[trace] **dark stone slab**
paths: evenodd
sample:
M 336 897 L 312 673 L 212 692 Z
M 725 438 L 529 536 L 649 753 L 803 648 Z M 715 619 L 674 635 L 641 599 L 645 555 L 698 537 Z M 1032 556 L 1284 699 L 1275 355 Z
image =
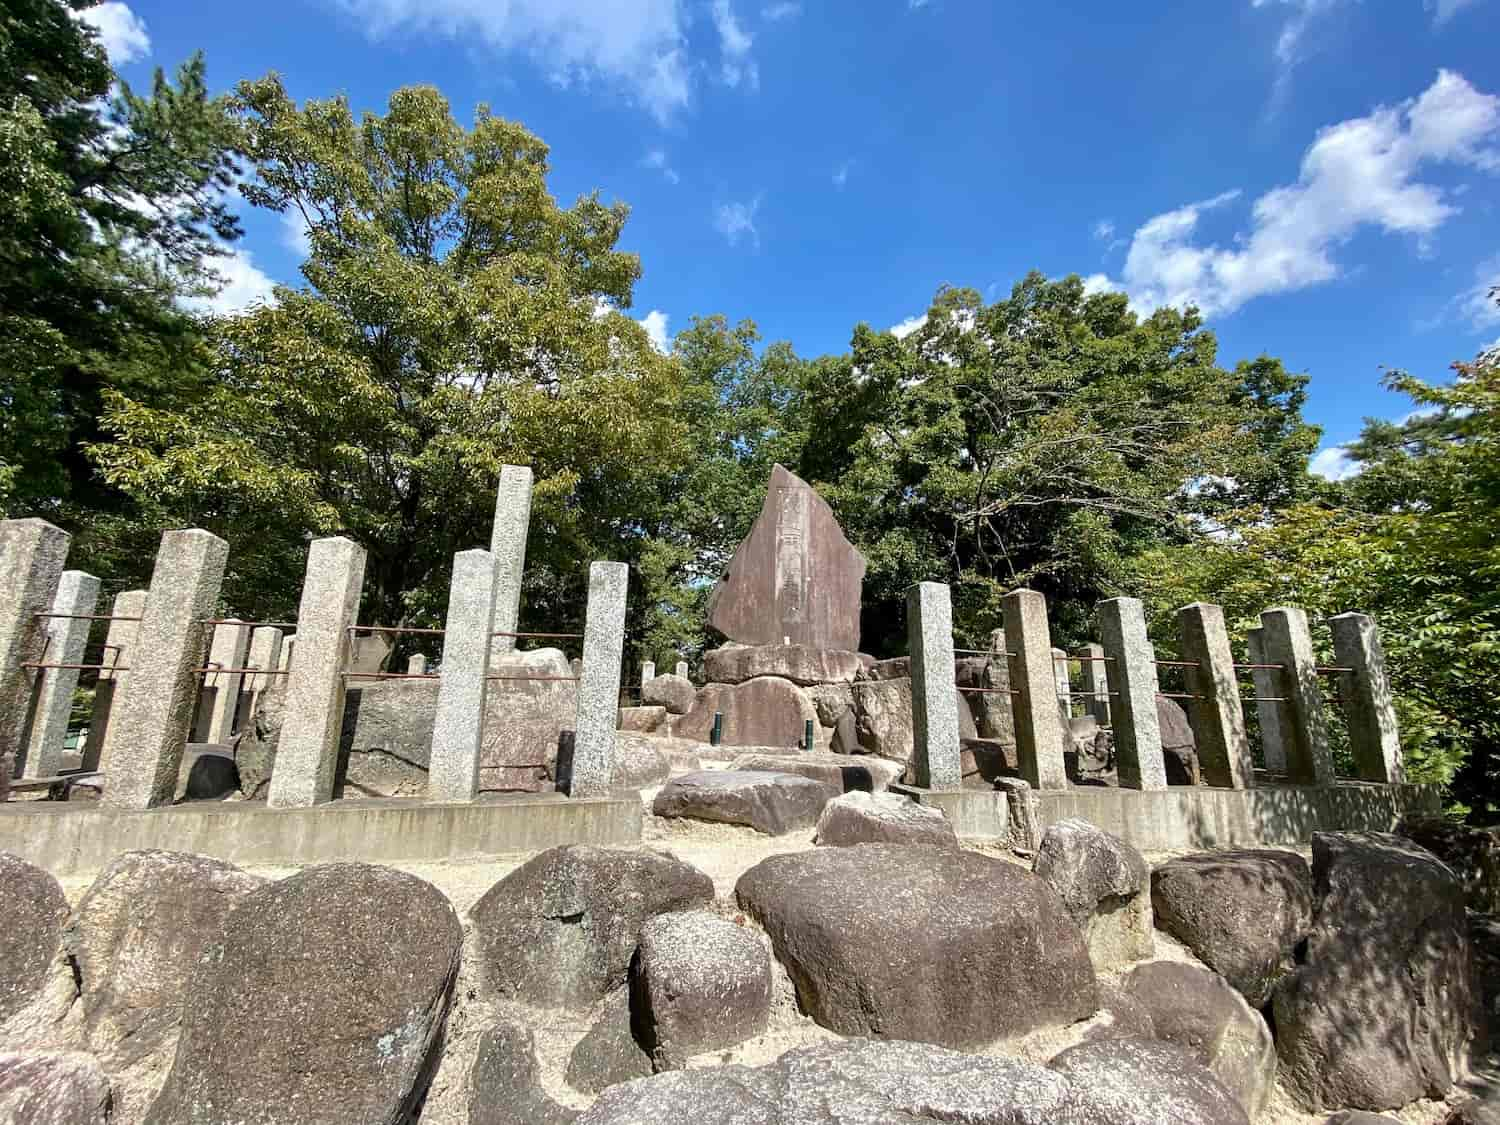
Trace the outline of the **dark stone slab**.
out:
M 842 794 L 841 787 L 798 775 L 750 770 L 707 770 L 678 776 L 660 788 L 651 809 L 656 817 L 687 818 L 748 826 L 766 834 L 775 835 L 815 826 L 826 802 Z

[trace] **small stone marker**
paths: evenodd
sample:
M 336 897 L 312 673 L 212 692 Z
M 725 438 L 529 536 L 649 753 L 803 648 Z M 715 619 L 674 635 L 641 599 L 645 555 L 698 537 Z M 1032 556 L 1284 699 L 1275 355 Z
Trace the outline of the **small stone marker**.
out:
M 494 558 L 497 577 L 492 631 L 512 633 L 517 631 L 533 493 L 533 472 L 528 466 L 502 466 L 498 488 L 490 551 Z M 498 654 L 516 649 L 516 638 L 512 636 L 494 636 L 492 647 Z
M 285 672 L 290 672 L 297 637 L 293 634 L 284 638 L 278 662 L 278 670 Z
M 1287 756 L 1287 773 L 1291 780 L 1306 784 L 1328 785 L 1335 780 L 1311 636 L 1305 611 L 1295 606 L 1268 610 L 1262 613 L 1262 637 L 1267 663 L 1283 665 L 1277 694 L 1287 700 L 1283 714 L 1287 720 L 1281 729 Z
M 1262 628 L 1257 627 L 1247 631 L 1247 655 L 1249 664 L 1260 666 L 1251 669 L 1255 693 L 1261 745 L 1266 769 L 1276 773 L 1285 773 L 1287 761 L 1282 727 L 1289 721 L 1288 705 L 1277 700 L 1283 693 L 1277 669 L 1262 666 L 1269 664 L 1265 651 Z
M 123 668 L 127 671 L 100 670 L 96 683 L 91 720 L 81 764 L 84 772 L 98 772 L 107 760 L 114 703 L 122 692 L 132 657 L 136 651 L 136 640 L 140 625 L 139 620 L 127 620 L 143 616 L 148 591 L 141 589 L 123 592 L 116 596 L 111 608 L 111 619 L 106 634 L 102 663 Z
M 213 688 L 211 696 L 206 690 L 207 719 L 203 741 L 211 743 L 227 743 L 231 738 L 244 678 L 242 673 L 216 671 L 203 675 L 204 688 Z M 214 627 L 207 666 L 224 669 L 246 668 L 253 626 L 235 619 Z
M 1395 784 L 1404 783 L 1405 777 L 1396 715 L 1377 625 L 1371 617 L 1357 613 L 1345 613 L 1330 618 L 1336 663 L 1354 670 L 1339 674 L 1341 699 L 1349 734 L 1350 744 L 1359 777 L 1366 780 Z
M 253 630 L 247 657 L 247 667 L 265 670 L 247 676 L 243 689 L 249 697 L 243 712 L 242 726 L 247 726 L 252 722 L 266 694 L 280 677 L 268 674 L 279 666 L 283 641 L 283 631 L 277 626 L 260 626 Z
M 407 665 L 406 674 L 412 676 L 419 676 L 427 674 L 427 659 L 425 655 L 418 653 L 409 657 Z
M 1133 598 L 1113 598 L 1098 603 L 1099 626 L 1105 654 L 1112 659 L 1112 681 L 1118 694 L 1113 698 L 1113 725 L 1120 787 L 1144 790 L 1166 789 L 1167 781 L 1157 707 L 1158 679 L 1153 650 L 1149 642 L 1142 602 Z
M 954 682 L 954 654 L 950 589 L 946 585 L 928 582 L 909 587 L 906 596 L 913 714 L 913 753 L 911 761 L 916 786 L 929 789 L 954 790 L 961 788 L 960 743 L 957 697 Z
M 1072 688 L 1068 654 L 1061 648 L 1052 648 L 1060 714 L 1065 717 L 1072 717 Z
M 644 661 L 641 666 L 640 686 L 643 690 L 656 676 L 656 667 L 653 661 Z
M 8 799 L 12 775 L 20 748 L 36 670 L 22 667 L 25 662 L 40 660 L 45 641 L 46 621 L 35 615 L 49 611 L 59 583 L 71 536 L 40 519 L 0 520 L 0 802 Z
M 675 675 L 685 680 L 689 679 L 689 664 L 685 661 L 678 661 L 675 667 Z
M 620 563 L 596 562 L 591 565 L 585 634 L 582 677 L 579 685 L 570 796 L 595 797 L 607 794 L 612 776 L 628 586 L 628 565 Z
M 1188 710 L 1193 729 L 1203 778 L 1208 785 L 1236 789 L 1252 788 L 1255 784 L 1253 759 L 1247 737 L 1234 662 L 1222 607 L 1213 604 L 1195 603 L 1178 610 L 1184 661 L 1196 661 L 1199 667 L 1188 670 L 1189 693 L 1199 696 Z
M 1007 594 L 1002 601 L 1005 626 L 1006 651 L 1013 654 L 1010 666 L 1015 725 L 1018 754 L 1023 775 L 1034 788 L 1053 790 L 1067 789 L 1061 718 L 1057 704 L 1055 671 L 1045 597 L 1037 591 L 1022 589 Z
M 22 776 L 28 778 L 54 777 L 59 772 L 75 690 L 79 679 L 79 668 L 42 668 L 24 751 L 25 759 Z M 87 617 L 95 612 L 100 588 L 99 578 L 80 571 L 65 571 L 61 576 L 51 612 L 68 616 L 46 619 L 47 634 L 46 657 L 48 663 L 77 664 L 82 662 L 92 623 Z
M 211 616 L 218 599 L 229 550 L 227 542 L 206 531 L 195 529 L 164 532 L 136 641 L 137 655 L 114 706 L 113 731 L 109 738 L 106 784 L 101 803 L 116 808 L 140 810 L 171 803 L 175 796 L 180 766 L 194 712 L 207 627 L 202 621 Z
M 470 801 L 477 797 L 490 650 L 490 628 L 495 608 L 497 566 L 492 552 L 472 549 L 455 555 L 443 645 L 442 666 L 431 747 L 427 796 L 433 801 Z
M 343 718 L 346 679 L 344 673 L 350 647 L 350 628 L 355 624 L 366 559 L 366 550 L 345 537 L 316 539 L 311 545 L 298 617 L 296 661 L 288 678 L 285 715 L 268 797 L 271 807 L 306 807 L 331 800 Z
M 1101 726 L 1108 726 L 1111 720 L 1110 701 L 1110 684 L 1103 646 L 1096 643 L 1089 643 L 1076 650 L 1075 657 L 1080 662 L 1082 692 L 1087 714 L 1095 718 Z

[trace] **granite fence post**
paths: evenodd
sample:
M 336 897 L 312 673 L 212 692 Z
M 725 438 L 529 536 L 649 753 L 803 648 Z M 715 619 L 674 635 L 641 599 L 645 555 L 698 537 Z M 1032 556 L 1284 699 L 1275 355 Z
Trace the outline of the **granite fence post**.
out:
M 624 631 L 628 586 L 628 565 L 620 563 L 596 561 L 591 565 L 581 680 L 579 684 L 574 752 L 569 792 L 572 797 L 595 797 L 607 794 L 612 779 L 624 640 Z
M 533 473 L 528 466 L 502 466 L 498 487 L 490 550 L 495 560 L 497 579 L 492 631 L 510 633 L 517 632 L 532 501 Z M 492 639 L 492 650 L 498 654 L 516 649 L 516 637 L 495 635 Z
M 1286 772 L 1287 760 L 1283 730 L 1290 721 L 1288 704 L 1277 700 L 1284 694 L 1277 670 L 1267 667 L 1256 667 L 1251 670 L 1256 699 L 1256 708 L 1260 731 L 1260 741 L 1266 769 L 1277 774 Z M 1269 665 L 1265 650 L 1263 628 L 1257 627 L 1247 631 L 1247 649 L 1248 663 L 1255 665 Z
M 1062 728 L 1045 596 L 1035 590 L 1023 589 L 1006 594 L 1002 602 L 1005 625 L 1006 651 L 1011 654 L 1010 677 L 1018 755 L 1023 776 L 1036 789 L 1061 790 L 1067 787 Z
M 1120 787 L 1142 790 L 1160 790 L 1168 788 L 1157 708 L 1159 684 L 1153 649 L 1149 641 L 1142 602 L 1133 598 L 1116 598 L 1099 602 L 1097 609 L 1104 654 L 1112 660 L 1111 679 L 1116 694 L 1112 701 L 1113 727 Z
M 7 800 L 31 705 L 36 670 L 22 665 L 40 660 L 46 643 L 46 620 L 36 615 L 48 612 L 58 588 L 71 537 L 60 529 L 40 519 L 0 520 L 0 801 Z
M 41 668 L 29 725 L 24 744 L 24 765 L 21 772 L 27 778 L 54 777 L 60 769 L 74 695 L 79 679 L 79 668 Z M 93 622 L 87 618 L 95 612 L 100 590 L 100 579 L 80 571 L 66 571 L 62 574 L 50 612 L 61 615 L 47 620 L 46 662 L 75 665 L 82 662 Z
M 115 597 L 111 609 L 111 617 L 106 634 L 102 664 L 117 665 L 125 671 L 100 670 L 96 683 L 89 731 L 83 750 L 81 766 L 84 772 L 98 772 L 106 761 L 114 704 L 123 690 L 131 660 L 136 652 L 136 640 L 147 597 L 147 590 L 142 589 L 122 592 Z
M 1068 653 L 1063 649 L 1054 647 L 1052 651 L 1059 709 L 1064 721 L 1072 717 L 1072 687 Z
M 163 533 L 128 675 L 112 709 L 112 730 L 109 734 L 103 804 L 116 808 L 140 810 L 171 803 L 175 796 L 180 766 L 193 717 L 208 626 L 203 622 L 214 614 L 229 553 L 227 542 L 201 528 Z
M 472 801 L 477 795 L 489 664 L 491 623 L 494 616 L 497 580 L 496 560 L 492 552 L 475 549 L 455 555 L 442 652 L 442 666 L 431 747 L 427 797 L 435 801 Z
M 1090 642 L 1076 650 L 1075 657 L 1080 662 L 1082 695 L 1088 715 L 1093 716 L 1102 727 L 1110 724 L 1110 682 L 1102 645 Z
M 1346 613 L 1329 618 L 1333 637 L 1336 663 L 1353 671 L 1339 673 L 1340 695 L 1358 776 L 1362 779 L 1393 784 L 1404 783 L 1405 777 L 1397 720 L 1377 625 L 1371 617 L 1358 613 Z
M 1189 693 L 1198 696 L 1188 710 L 1194 732 L 1203 780 L 1210 786 L 1238 789 L 1251 788 L 1255 785 L 1253 758 L 1247 737 L 1237 675 L 1222 606 L 1195 602 L 1178 610 L 1183 660 L 1198 662 L 1187 678 Z
M 232 737 L 244 678 L 241 672 L 214 671 L 204 674 L 200 708 L 206 719 L 202 724 L 202 741 L 210 743 L 228 743 Z M 253 626 L 236 619 L 214 626 L 209 650 L 207 666 L 218 669 L 236 669 L 246 667 Z
M 1322 785 L 1332 784 L 1335 779 L 1321 694 L 1317 678 L 1314 650 L 1305 610 L 1295 607 L 1269 609 L 1261 614 L 1262 639 L 1268 663 L 1282 665 L 1277 694 L 1287 700 L 1281 731 L 1286 751 L 1288 777 L 1294 782 Z
M 689 679 L 689 664 L 685 661 L 680 661 L 676 663 L 674 671 L 677 676 L 683 679 Z
M 366 551 L 356 543 L 340 536 L 312 541 L 298 616 L 296 659 L 289 674 L 284 719 L 267 802 L 277 808 L 306 807 L 332 800 L 345 699 L 346 669 L 364 575 Z
M 278 670 L 289 673 L 292 666 L 294 650 L 296 643 L 296 635 L 292 635 L 284 637 L 278 663 Z
M 427 674 L 427 659 L 425 655 L 418 653 L 409 657 L 406 670 L 406 675 L 418 676 Z
M 260 626 L 253 630 L 248 651 L 246 666 L 260 670 L 247 676 L 243 694 L 247 697 L 243 706 L 240 726 L 246 730 L 251 725 L 266 695 L 279 677 L 269 674 L 278 668 L 283 641 L 283 630 L 274 626 Z
M 960 739 L 952 626 L 951 594 L 948 585 L 926 582 L 909 587 L 906 595 L 914 737 L 912 764 L 916 786 L 937 790 L 955 790 L 961 788 Z
M 641 666 L 640 685 L 643 690 L 656 676 L 656 670 L 655 663 L 651 661 L 644 661 Z

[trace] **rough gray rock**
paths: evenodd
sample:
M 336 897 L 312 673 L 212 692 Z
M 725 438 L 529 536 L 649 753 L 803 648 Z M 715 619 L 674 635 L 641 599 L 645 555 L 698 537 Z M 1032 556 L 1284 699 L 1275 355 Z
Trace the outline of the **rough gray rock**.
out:
M 1020 779 L 1019 757 L 1015 744 L 983 739 L 961 739 L 960 760 L 961 784 L 964 789 L 991 790 L 999 787 L 1002 780 L 1010 778 Z
M 663 852 L 570 844 L 541 853 L 494 885 L 469 911 L 481 977 L 498 995 L 534 1004 L 586 1008 L 625 983 L 644 921 L 659 914 L 701 907 L 714 901 L 714 887 L 709 876 Z
M 711 750 L 701 742 L 671 737 L 633 732 L 617 731 L 615 738 L 617 768 L 640 748 L 648 749 L 667 760 L 669 769 L 673 767 L 692 769 L 700 769 L 700 758 Z
M 200 974 L 199 957 L 220 939 L 225 921 L 235 906 L 266 882 L 229 864 L 200 856 L 160 851 L 130 851 L 115 858 L 98 877 L 78 905 L 64 930 L 63 945 L 73 962 L 89 1049 L 119 1067 L 151 1054 L 176 1032 L 182 1016 L 182 999 Z
M 690 1056 L 735 1045 L 764 1032 L 769 1020 L 772 984 L 769 952 L 760 937 L 746 928 L 704 910 L 659 915 L 643 925 L 634 982 L 641 1009 L 641 1024 L 659 1069 L 681 1068 Z
M 629 989 L 627 985 L 617 989 L 604 999 L 594 1023 L 570 1053 L 565 1075 L 568 1085 L 586 1094 L 595 1094 L 612 1085 L 650 1075 L 653 1071 L 651 1056 L 635 1039 Z
M 1186 1048 L 1231 1091 L 1252 1120 L 1267 1106 L 1275 1087 L 1277 1063 L 1276 1048 L 1264 1019 L 1243 997 L 1217 974 L 1193 965 L 1175 962 L 1155 962 L 1139 966 L 1128 974 L 1123 985 L 1127 996 L 1147 1012 L 1155 1038 Z
M 546 791 L 555 788 L 557 755 L 564 732 L 571 732 L 577 723 L 578 683 L 568 678 L 573 675 L 568 659 L 560 649 L 544 648 L 529 651 L 491 652 L 490 675 L 519 677 L 506 680 L 490 680 L 487 689 L 479 781 L 481 792 Z
M 1500 919 L 1471 912 L 1468 917 L 1469 937 L 1475 969 L 1475 976 L 1488 1026 L 1492 1051 L 1500 1044 Z
M 1466 1065 L 1477 1005 L 1471 984 L 1472 962 L 1466 928 L 1463 886 L 1453 872 L 1428 852 L 1399 837 L 1383 834 L 1315 833 L 1313 871 L 1318 897 L 1315 920 L 1297 970 L 1281 982 L 1274 998 L 1274 1019 L 1283 1083 L 1309 1108 L 1397 1109 L 1423 1096 L 1443 1098 Z
M 872 681 L 884 681 L 900 679 L 910 679 L 910 657 L 897 657 L 884 660 L 875 661 L 866 668 L 864 679 Z
M 805 687 L 822 684 L 851 683 L 861 675 L 862 667 L 857 653 L 830 649 L 817 649 L 798 644 L 737 645 L 733 644 L 704 652 L 705 679 L 712 683 L 737 684 L 762 676 L 779 677 Z
M 838 682 L 811 685 L 808 690 L 811 697 L 821 725 L 826 728 L 836 728 L 843 717 L 852 711 L 853 703 L 851 686 L 849 682 Z
M 641 690 L 641 702 L 646 705 L 664 707 L 667 712 L 674 715 L 682 715 L 691 710 L 696 697 L 696 689 L 688 679 L 672 674 L 663 674 L 655 677 L 645 683 Z
M 652 812 L 658 817 L 695 819 L 750 826 L 763 833 L 777 835 L 814 826 L 825 804 L 840 792 L 829 784 L 792 774 L 742 770 L 710 770 L 686 774 L 672 779 L 655 795 Z
M 1250 1118 L 1229 1090 L 1187 1050 L 1173 1044 L 1144 1039 L 1122 1038 L 1087 1042 L 1064 1051 L 1047 1065 L 1067 1077 L 1074 1088 L 1086 1096 L 1096 1115 L 1085 1120 L 1106 1125 L 1249 1125 Z
M 88 1054 L 77 1052 L 37 1052 L 33 1053 L 0 1053 L 0 1125 L 106 1125 L 110 1108 L 110 1083 L 96 1060 Z
M 240 787 L 232 746 L 192 748 L 184 755 L 183 769 L 184 775 L 181 783 L 182 795 L 186 800 L 217 800 L 237 791 Z
M 1410 839 L 1434 854 L 1452 869 L 1464 885 L 1469 908 L 1483 914 L 1500 914 L 1500 829 L 1474 827 L 1439 815 L 1405 817 L 1397 829 L 1397 834 Z
M 791 754 L 745 753 L 737 755 L 733 762 L 733 769 L 795 774 L 825 783 L 839 793 L 858 791 L 883 792 L 894 782 L 898 781 L 903 771 L 900 764 L 867 755 L 852 756 L 814 751 Z
M 1202 781 L 1195 740 L 1190 721 L 1184 709 L 1174 700 L 1158 696 L 1156 703 L 1168 785 L 1199 785 Z
M 189 1125 L 205 1121 L 252 1121 L 260 1125 L 317 1121 L 355 1121 L 384 1125 L 406 1122 L 419 1105 L 432 1070 L 460 956 L 462 929 L 448 900 L 431 884 L 393 869 L 361 864 L 331 864 L 314 867 L 246 894 L 226 917 L 222 939 L 200 960 L 199 973 L 184 996 L 181 1033 L 170 1075 L 146 1118 L 155 1125 Z
M 662 785 L 671 775 L 674 760 L 655 744 L 658 740 L 646 735 L 616 732 L 614 769 L 611 779 L 611 788 L 636 790 Z M 564 743 L 571 742 L 572 731 L 564 735 Z
M 1139 852 L 1123 841 L 1084 820 L 1070 818 L 1053 824 L 1044 831 L 1032 871 L 1057 893 L 1070 916 L 1084 932 L 1095 968 L 1105 969 L 1151 956 L 1154 950 L 1149 866 Z
M 983 690 L 963 693 L 973 717 L 978 738 L 1014 747 L 1015 737 L 1008 657 L 966 656 L 955 661 L 955 681 L 958 687 Z
M 577 1118 L 578 1112 L 554 1102 L 543 1091 L 539 1077 L 532 1031 L 515 1020 L 503 1019 L 482 1033 L 470 1075 L 469 1125 L 566 1125 Z
M 651 733 L 659 731 L 667 722 L 668 715 L 666 707 L 659 705 L 625 707 L 619 708 L 618 721 L 618 728 L 620 732 L 643 733 Z
M 0 1024 L 28 1004 L 42 988 L 50 965 L 58 949 L 63 927 L 68 915 L 68 904 L 60 885 L 49 873 L 9 853 L 0 853 L 0 940 Z
M 797 748 L 803 742 L 806 722 L 813 721 L 815 740 L 822 729 L 810 693 L 785 679 L 774 677 L 758 677 L 733 685 L 711 682 L 699 690 L 693 708 L 673 723 L 673 733 L 678 737 L 709 742 L 715 713 L 723 714 L 722 746 Z
M 914 746 L 911 680 L 898 678 L 858 682 L 852 688 L 855 718 L 860 746 L 869 753 L 903 763 L 909 762 Z M 961 692 L 957 696 L 960 739 L 975 739 L 977 734 L 967 699 Z
M 1086 1018 L 1096 1009 L 1096 982 L 1083 937 L 1054 894 L 1037 878 L 1009 863 L 957 849 L 861 844 L 770 857 L 743 874 L 735 888 L 739 906 L 763 925 L 797 989 L 802 1006 L 821 1025 L 842 1034 L 917 1040 L 962 1047 Z
M 1356 1110 L 1347 1110 L 1338 1112 L 1327 1118 L 1323 1125 L 1403 1125 L 1397 1119 L 1382 1115 Z
M 1278 980 L 1293 968 L 1293 951 L 1312 925 L 1312 878 L 1306 861 L 1295 853 L 1273 849 L 1248 849 L 1205 853 L 1169 860 L 1152 872 L 1152 897 L 1156 925 L 1182 942 L 1259 1009 L 1268 1001 Z
M 848 846 L 864 843 L 883 843 L 926 845 L 955 848 L 959 846 L 955 830 L 940 809 L 919 804 L 908 797 L 886 793 L 851 792 L 827 803 L 819 819 L 815 842 L 823 846 Z

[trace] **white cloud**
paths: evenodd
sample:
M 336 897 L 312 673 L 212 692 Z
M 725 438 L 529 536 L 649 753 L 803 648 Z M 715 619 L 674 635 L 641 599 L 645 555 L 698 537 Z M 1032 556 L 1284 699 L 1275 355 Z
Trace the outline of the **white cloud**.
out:
M 732 9 L 730 0 L 713 0 L 712 15 L 714 25 L 720 37 L 721 53 L 721 79 L 728 87 L 735 88 L 744 83 L 751 91 L 759 87 L 759 74 L 757 64 L 749 55 L 754 39 L 739 23 Z
M 907 318 L 889 328 L 890 333 L 899 339 L 903 339 L 921 329 L 926 323 L 928 318 L 924 313 Z
M 360 20 L 372 37 L 383 38 L 416 31 L 441 35 L 466 42 L 477 40 L 498 51 L 521 51 L 531 56 L 556 84 L 598 81 L 623 89 L 659 119 L 666 119 L 690 101 L 691 69 L 686 57 L 683 0 L 338 0 L 345 9 Z
M 1103 274 L 1096 273 L 1083 278 L 1083 286 L 1085 297 L 1117 290 L 1118 286 L 1108 277 Z
M 1093 238 L 1099 241 L 1108 243 L 1113 240 L 1116 230 L 1115 224 L 1111 220 L 1101 219 L 1095 223 L 1092 229 Z
M 835 187 L 841 189 L 846 186 L 853 163 L 852 161 L 846 161 L 833 172 L 832 181 Z
M 759 233 L 755 223 L 756 217 L 762 198 L 758 196 L 749 203 L 731 202 L 718 205 L 715 214 L 715 229 L 725 236 L 731 246 L 736 246 L 742 238 L 748 238 L 754 246 L 759 246 Z
M 1363 463 L 1352 459 L 1346 446 L 1331 446 L 1321 450 L 1314 456 L 1309 465 L 1309 472 L 1332 481 L 1342 481 L 1357 475 L 1363 470 Z
M 910 10 L 918 10 L 928 6 L 931 2 L 931 0 L 909 0 L 908 6 Z
M 652 310 L 644 317 L 639 320 L 656 350 L 664 354 L 668 353 L 671 347 L 668 332 L 669 315 L 661 310 Z
M 764 21 L 770 23 L 793 19 L 801 15 L 802 9 L 801 4 L 792 0 L 784 0 L 784 2 L 771 4 L 763 8 L 761 14 Z
M 311 252 L 311 240 L 309 228 L 301 212 L 295 206 L 281 213 L 281 232 L 280 239 L 283 246 L 295 255 L 302 259 L 309 257 Z
M 1425 7 L 1434 12 L 1434 23 L 1438 26 L 1444 25 L 1459 12 L 1477 2 L 1477 0 L 1425 0 Z
M 214 260 L 211 265 L 224 282 L 218 293 L 210 297 L 197 297 L 186 300 L 184 304 L 195 311 L 217 315 L 230 315 L 246 311 L 253 305 L 271 302 L 274 298 L 274 281 L 254 264 L 252 252 L 244 249 L 235 249 L 225 256 Z
M 642 166 L 649 169 L 660 171 L 665 179 L 670 183 L 675 185 L 680 182 L 680 176 L 670 165 L 668 157 L 665 151 L 661 149 L 654 149 L 647 152 L 641 162 Z
M 126 4 L 117 0 L 109 0 L 97 6 L 75 13 L 76 18 L 94 28 L 113 66 L 118 67 L 148 56 L 151 50 L 151 43 L 145 23 Z
M 1143 312 L 1165 305 L 1197 304 L 1207 315 L 1229 313 L 1258 297 L 1288 292 L 1336 279 L 1343 272 L 1333 253 L 1364 227 L 1426 239 L 1458 210 L 1437 186 L 1416 179 L 1425 166 L 1444 163 L 1465 165 L 1492 172 L 1500 171 L 1500 151 L 1491 146 L 1500 135 L 1500 98 L 1479 92 L 1458 74 L 1442 70 L 1432 85 L 1418 97 L 1324 129 L 1304 154 L 1298 182 L 1269 190 L 1253 203 L 1251 231 L 1236 237 L 1231 248 L 1194 240 L 1201 216 L 1235 201 L 1241 193 L 1233 191 L 1153 217 L 1134 233 L 1123 271 L 1123 286 Z
M 1496 254 L 1476 267 L 1474 286 L 1459 298 L 1461 316 L 1478 331 L 1484 331 L 1500 323 L 1500 254 Z

